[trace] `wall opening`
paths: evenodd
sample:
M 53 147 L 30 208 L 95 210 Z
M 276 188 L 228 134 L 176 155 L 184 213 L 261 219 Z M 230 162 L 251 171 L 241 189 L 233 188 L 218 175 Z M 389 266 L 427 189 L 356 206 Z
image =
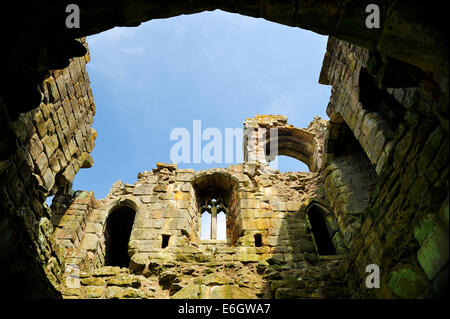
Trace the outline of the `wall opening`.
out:
M 255 243 L 255 247 L 262 247 L 262 235 L 260 234 L 255 234 L 254 237 Z
M 223 200 L 219 197 L 213 197 L 206 199 L 201 207 L 201 234 L 200 238 L 208 240 L 226 240 L 226 207 Z M 209 224 L 209 233 L 208 235 L 207 230 Z
M 391 129 L 391 130 L 395 131 L 405 114 L 406 110 L 392 95 L 388 93 L 386 89 L 378 89 L 375 78 L 368 73 L 367 69 L 361 68 L 359 76 L 359 88 L 360 90 L 359 95 L 360 101 L 364 109 L 377 112 Z
M 51 195 L 53 196 L 48 196 L 45 201 L 46 205 L 49 207 L 51 207 L 53 200 L 55 196 L 56 195 Z
M 196 194 L 196 202 L 198 206 L 199 217 L 201 226 L 196 231 L 200 240 L 217 240 L 230 245 L 234 245 L 241 232 L 240 225 L 236 222 L 236 206 L 238 202 L 234 197 L 234 190 L 237 185 L 238 181 L 235 177 L 225 172 L 221 171 L 206 175 L 198 174 L 194 179 L 193 184 Z
M 334 155 L 339 156 L 349 156 L 354 157 L 364 162 L 370 163 L 369 159 L 361 146 L 360 142 L 356 139 L 352 131 L 344 121 L 340 126 L 339 131 L 339 136 L 334 154 Z
M 283 173 L 288 172 L 310 172 L 310 170 L 308 166 L 303 162 L 293 157 L 285 155 L 278 155 L 275 159 L 274 161 L 270 162 L 270 166 L 278 170 Z
M 169 245 L 170 235 L 162 235 L 162 243 L 161 248 L 163 249 L 167 247 Z
M 130 258 L 128 254 L 128 244 L 131 232 L 135 217 L 135 210 L 127 206 L 122 206 L 114 209 L 112 211 L 109 215 L 106 221 L 105 240 L 106 249 L 105 258 L 105 265 L 110 266 L 129 267 Z
M 208 212 L 204 211 L 203 211 L 201 215 L 201 224 L 200 235 L 200 239 L 205 240 L 211 239 L 210 238 L 211 220 L 211 216 Z
M 186 116 L 185 103 L 179 103 L 180 95 L 173 92 L 184 92 L 183 101 L 192 100 L 193 110 L 200 112 L 203 125 L 212 125 L 220 130 L 225 144 L 226 128 L 241 129 L 241 122 L 248 116 L 261 113 L 261 102 L 272 101 L 267 113 L 278 114 L 282 112 L 292 120 L 303 121 L 302 111 L 310 113 L 309 103 L 294 103 L 304 99 L 304 92 L 297 89 L 299 79 L 308 90 L 308 96 L 315 104 L 324 106 L 305 121 L 306 125 L 318 111 L 326 118 L 325 107 L 329 101 L 330 87 L 319 84 L 314 80 L 321 69 L 328 37 L 298 28 L 289 28 L 261 19 L 216 10 L 186 16 L 182 15 L 169 19 L 156 19 L 143 23 L 138 27 L 118 27 L 87 37 L 91 61 L 87 66 L 96 105 L 111 105 L 107 112 L 98 111 L 95 115 L 96 128 L 108 142 L 96 146 L 95 165 L 87 170 L 80 170 L 75 177 L 74 189 L 92 189 L 98 198 L 104 198 L 109 192 L 108 170 L 121 171 L 133 176 L 150 162 L 178 162 L 179 168 L 203 169 L 221 167 L 241 163 L 242 143 L 236 134 L 232 147 L 233 153 L 230 161 L 225 155 L 225 145 L 219 147 L 223 151 L 221 162 L 201 160 L 198 164 L 190 148 L 189 161 L 168 158 L 169 151 L 176 142 L 158 143 L 151 147 L 136 148 L 128 141 L 138 141 L 144 136 L 153 136 L 162 140 L 176 127 L 193 128 L 192 116 Z M 163 105 L 174 110 L 173 115 L 162 111 L 159 117 L 161 123 L 174 123 L 167 125 L 150 125 L 143 114 L 151 113 L 155 105 Z M 134 112 L 124 112 L 124 106 L 130 105 L 130 95 L 136 108 Z M 224 91 L 233 92 L 230 100 L 221 98 Z M 140 123 L 132 130 L 126 130 L 127 123 Z M 209 32 L 204 32 L 205 24 L 214 31 L 215 36 L 211 37 Z M 152 87 L 153 95 L 149 97 L 144 87 Z M 147 74 L 162 75 L 157 82 Z M 114 90 L 117 84 L 126 84 L 123 90 Z M 160 43 L 159 49 L 156 54 L 152 43 Z M 276 88 L 276 95 L 272 95 L 272 91 L 263 87 Z M 242 31 L 241 24 L 253 26 Z M 257 86 L 248 78 L 259 79 Z M 128 157 L 133 157 L 133 168 L 129 164 Z M 120 145 L 117 149 L 110 148 L 105 145 Z M 210 93 L 205 97 L 204 88 L 209 88 Z M 310 44 L 306 48 L 300 44 L 306 41 Z M 280 75 L 284 80 L 283 85 L 279 85 Z M 110 90 L 114 91 L 114 99 L 111 98 Z M 281 54 L 285 59 L 275 59 Z M 121 66 L 110 69 L 109 65 Z M 303 70 L 300 77 L 297 70 Z M 265 33 L 265 41 L 260 40 Z M 238 107 L 244 103 L 246 108 Z M 203 147 L 207 141 L 201 141 Z
M 362 170 L 366 172 L 371 182 L 366 185 L 370 188 L 372 183 L 370 183 L 376 179 L 375 167 L 371 163 L 366 153 L 348 125 L 343 121 L 339 126 L 338 139 L 333 142 L 328 140 L 330 147 L 328 152 L 336 157 L 335 161 L 342 162 L 342 165 L 348 165 L 350 170 L 354 172 Z M 342 160 L 338 160 L 339 157 Z
M 308 209 L 307 213 L 308 217 L 311 227 L 313 235 L 314 240 L 316 244 L 317 250 L 319 255 L 336 255 L 336 250 L 333 244 L 332 239 L 332 231 L 330 227 L 329 228 L 325 219 L 325 213 L 318 205 L 313 205 Z
M 227 229 L 226 222 L 226 215 L 225 211 L 220 211 L 217 215 L 217 240 L 225 240 L 227 239 L 226 232 L 226 227 Z

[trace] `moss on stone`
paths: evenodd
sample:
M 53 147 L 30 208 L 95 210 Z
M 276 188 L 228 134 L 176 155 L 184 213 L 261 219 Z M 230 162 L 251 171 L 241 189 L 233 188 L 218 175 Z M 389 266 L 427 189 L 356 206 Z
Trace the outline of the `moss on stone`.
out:
M 435 224 L 431 219 L 430 216 L 426 216 L 419 224 L 419 225 L 414 228 L 414 235 L 418 242 L 422 245 L 426 238 L 434 229 L 436 225 Z
M 429 279 L 433 279 L 449 259 L 449 236 L 448 232 L 442 227 L 437 227 L 426 239 L 423 243 L 418 253 L 417 257 L 420 264 L 424 270 L 427 275 Z
M 426 280 L 423 275 L 415 271 L 410 268 L 404 268 L 397 271 L 393 271 L 390 276 L 388 284 L 395 294 L 397 296 L 401 298 L 415 298 L 419 297 L 422 292 L 426 289 L 428 285 Z

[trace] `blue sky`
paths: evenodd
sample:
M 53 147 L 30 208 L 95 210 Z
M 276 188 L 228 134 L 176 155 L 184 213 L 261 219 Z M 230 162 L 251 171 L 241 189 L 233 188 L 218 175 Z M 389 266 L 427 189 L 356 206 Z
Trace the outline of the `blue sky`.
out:
M 306 127 L 317 114 L 328 120 L 325 111 L 330 97 L 330 87 L 318 84 L 318 80 L 326 46 L 327 37 L 297 28 L 292 28 L 263 20 L 217 11 L 146 22 L 136 28 L 116 28 L 87 38 L 90 49 L 91 61 L 87 66 L 97 110 L 93 126 L 99 133 L 93 153 L 94 164 L 92 168 L 80 170 L 75 178 L 73 188 L 77 190 L 93 190 L 97 199 L 105 197 L 114 182 L 120 180 L 126 183 L 135 183 L 138 172 L 154 169 L 157 162 L 171 163 L 170 150 L 176 142 L 169 139 L 171 131 L 180 126 L 192 132 L 193 120 L 201 120 L 202 128 L 216 127 L 224 134 L 225 128 L 242 128 L 242 121 L 258 114 L 280 114 L 288 117 L 288 122 L 298 127 Z M 281 171 L 304 171 L 308 168 L 297 160 L 281 156 L 278 164 Z M 193 164 L 181 163 L 177 167 L 197 170 L 218 167 L 227 167 L 230 163 Z

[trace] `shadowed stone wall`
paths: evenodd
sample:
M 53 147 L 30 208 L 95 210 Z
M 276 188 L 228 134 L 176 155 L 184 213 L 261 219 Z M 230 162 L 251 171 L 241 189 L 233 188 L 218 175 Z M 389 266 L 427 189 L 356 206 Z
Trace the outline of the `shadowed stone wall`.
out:
M 66 251 L 66 259 L 77 265 L 83 271 L 80 289 L 63 288 L 65 298 L 126 298 L 130 297 L 153 298 L 250 298 L 329 297 L 343 294 L 342 284 L 336 276 L 336 268 L 341 256 L 317 256 L 317 250 L 306 212 L 308 204 L 316 202 L 327 208 L 328 202 L 324 199 L 319 174 L 302 172 L 296 173 L 264 172 L 264 165 L 256 164 L 233 165 L 226 169 L 217 169 L 195 172 L 191 170 L 180 170 L 174 165 L 160 163 L 152 172 L 139 173 L 137 182 L 132 185 L 117 181 L 105 199 L 95 200 L 91 192 L 77 192 L 73 198 L 56 196 L 51 209 L 56 209 L 57 203 L 69 200 L 71 204 L 63 216 L 74 216 L 78 219 L 61 219 L 55 234 L 57 244 L 69 241 L 73 244 Z M 128 244 L 128 253 L 131 259 L 130 266 L 125 268 L 105 266 L 105 235 L 108 213 L 121 206 L 126 206 L 134 210 L 136 214 Z M 227 206 L 227 240 L 200 240 L 200 204 L 208 192 L 216 196 L 220 190 Z M 170 236 L 167 247 L 162 246 L 163 235 Z M 255 234 L 261 235 L 261 246 L 255 244 Z
M 51 285 L 58 287 L 60 283 L 59 277 L 65 266 L 64 257 L 59 254 L 61 246 L 52 239 L 53 228 L 52 221 L 61 218 L 67 219 L 71 216 L 54 215 L 44 203 L 46 198 L 59 192 L 66 193 L 71 190 L 72 181 L 79 169 L 92 166 L 93 161 L 89 153 L 93 150 L 96 133 L 91 127 L 95 111 L 95 107 L 85 64 L 89 61 L 89 54 L 83 57 L 72 59 L 68 68 L 49 72 L 38 89 L 43 99 L 40 107 L 29 112 L 20 114 L 16 120 L 8 122 L 17 150 L 11 158 L 0 162 L 0 202 L 2 214 L 2 259 L 2 263 L 9 270 L 2 272 L 4 282 L 11 282 L 13 289 L 18 289 L 17 294 L 25 293 L 35 297 L 53 297 L 58 294 Z M 32 276 L 43 277 L 40 285 L 33 283 Z M 6 113 L 6 109 L 0 97 L 0 109 Z M 83 38 L 79 41 L 87 46 Z M 28 263 L 23 261 L 31 258 Z
M 188 290 L 184 296 L 208 297 L 217 296 L 295 297 L 398 297 L 402 298 L 435 297 L 448 291 L 448 39 L 441 23 L 446 21 L 445 12 L 426 2 L 388 1 L 381 6 L 382 29 L 365 29 L 365 1 L 308 2 L 246 1 L 118 1 L 115 6 L 99 1 L 80 1 L 83 28 L 70 30 L 65 27 L 65 3 L 46 1 L 30 4 L 25 11 L 21 3 L 1 11 L 2 38 L 8 45 L 1 51 L 0 106 L 0 152 L 1 262 L 5 267 L 1 278 L 9 287 L 8 296 L 49 297 L 67 296 L 102 297 L 139 297 L 141 292 L 121 289 L 138 287 L 125 269 L 102 267 L 104 256 L 102 231 L 108 210 L 88 192 L 72 192 L 71 183 L 78 169 L 93 165 L 90 157 L 96 134 L 91 128 L 95 107 L 84 64 L 89 60 L 85 41 L 77 39 L 118 26 L 135 26 L 146 20 L 217 9 L 253 16 L 334 36 L 330 38 L 320 78 L 320 83 L 332 85 L 332 95 L 327 111 L 330 117 L 322 148 L 316 142 L 305 158 L 322 159 L 311 170 L 321 203 L 328 207 L 327 218 L 334 234 L 333 241 L 343 259 L 322 260 L 313 252 L 306 251 L 301 254 L 304 265 L 297 269 L 284 251 L 281 259 L 271 257 L 265 262 L 232 262 L 233 266 L 212 264 L 197 270 L 199 281 L 178 278 L 171 270 L 184 274 L 191 272 L 178 264 L 150 263 L 150 251 L 140 262 L 148 272 L 149 281 L 141 286 L 153 291 L 144 296 L 165 297 Z M 289 245 L 271 246 L 263 241 L 263 247 L 246 247 L 240 240 L 261 227 L 277 228 L 259 215 L 244 217 L 267 204 L 270 212 L 285 212 L 284 200 L 267 186 L 261 191 L 257 182 L 275 184 L 291 197 L 302 196 L 302 186 L 308 184 L 302 175 L 260 173 L 245 165 L 231 174 L 242 174 L 244 188 L 253 189 L 238 191 L 232 201 L 230 214 L 233 225 L 229 238 L 241 248 L 251 248 L 244 256 L 262 256 L 270 246 L 270 254 L 280 254 L 271 249 L 286 249 Z M 168 198 L 174 184 L 189 182 L 176 180 L 177 169 L 169 165 L 157 168 L 157 181 L 145 181 L 147 174 L 137 178 L 141 184 L 157 184 L 150 195 L 135 195 L 136 186 L 116 184 L 110 196 L 134 196 L 116 204 L 129 206 L 137 212 L 151 203 L 153 192 L 167 205 L 172 205 L 174 198 Z M 198 216 L 192 213 L 199 203 L 192 195 L 184 200 L 192 207 L 170 207 L 185 210 L 176 227 L 175 242 L 198 242 Z M 86 289 L 78 292 L 65 290 L 65 263 L 80 265 L 92 273 L 82 273 Z M 374 263 L 381 267 L 381 289 L 368 290 L 365 286 L 365 266 Z M 288 223 L 290 236 L 302 235 L 304 213 L 300 208 L 300 215 Z M 225 243 L 207 243 L 203 255 L 210 255 Z M 214 267 L 231 277 L 225 280 L 214 277 L 209 273 Z M 43 203 L 46 197 L 58 193 L 50 211 Z M 143 224 L 159 229 L 156 222 L 140 218 Z M 244 292 L 230 288 L 240 281 Z M 247 283 L 241 282 L 247 275 L 254 278 Z M 288 181 L 297 185 L 289 191 Z M 286 127 L 286 133 L 300 129 Z M 237 257 L 232 249 L 225 254 Z M 242 271 L 245 276 L 232 277 Z M 146 204 L 142 196 L 150 196 Z
M 321 83 L 334 85 L 327 112 L 331 119 L 326 144 L 328 158 L 325 171 L 325 190 L 335 213 L 343 218 L 350 214 L 357 214 L 356 230 L 351 237 L 351 241 L 344 241 L 350 249 L 342 266 L 342 273 L 346 275 L 348 287 L 353 297 L 404 298 L 432 297 L 448 292 L 448 172 L 449 168 L 448 125 L 448 90 L 445 79 L 438 85 L 429 79 L 423 78 L 404 87 L 405 83 L 387 72 L 382 73 L 376 64 L 380 57 L 375 53 L 330 37 L 321 76 Z M 339 150 L 353 139 L 357 139 L 372 167 L 348 157 L 343 167 Z M 370 264 L 376 264 L 380 267 L 381 277 L 380 289 L 369 290 L 364 286 L 365 267 Z M 360 78 L 364 67 L 377 84 L 376 90 L 362 90 Z M 348 205 L 350 209 L 341 208 L 333 204 L 336 195 L 336 200 Z M 368 107 L 361 102 L 373 99 L 377 104 Z M 365 204 L 358 208 L 352 206 L 352 199 Z M 353 132 L 353 136 L 348 136 L 349 130 L 340 129 L 344 124 Z M 343 233 L 348 236 L 352 230 L 344 229 Z M 354 171 L 350 174 L 345 169 L 345 165 Z M 373 172 L 365 177 L 359 174 Z

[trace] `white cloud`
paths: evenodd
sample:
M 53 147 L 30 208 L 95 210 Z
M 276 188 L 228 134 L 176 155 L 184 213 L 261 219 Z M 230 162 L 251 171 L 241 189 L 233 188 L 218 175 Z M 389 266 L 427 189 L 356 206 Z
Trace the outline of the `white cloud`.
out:
M 265 108 L 264 109 L 265 114 L 279 115 L 283 115 L 288 117 L 294 113 L 298 104 L 298 102 L 294 100 L 293 96 L 289 94 L 281 94 L 273 99 L 269 105 Z
M 146 51 L 142 41 L 139 41 L 139 32 L 138 28 L 117 27 L 96 35 L 87 38 L 88 43 L 91 55 L 91 61 L 87 67 L 93 69 L 105 78 L 117 83 L 122 83 L 127 80 L 129 64 L 130 59 L 134 59 L 138 56 L 143 56 Z
M 124 40 L 128 40 L 132 39 L 136 37 L 136 35 L 139 31 L 137 27 L 116 27 L 114 28 L 106 31 L 102 33 L 101 39 L 104 41 L 115 44 L 120 42 Z

